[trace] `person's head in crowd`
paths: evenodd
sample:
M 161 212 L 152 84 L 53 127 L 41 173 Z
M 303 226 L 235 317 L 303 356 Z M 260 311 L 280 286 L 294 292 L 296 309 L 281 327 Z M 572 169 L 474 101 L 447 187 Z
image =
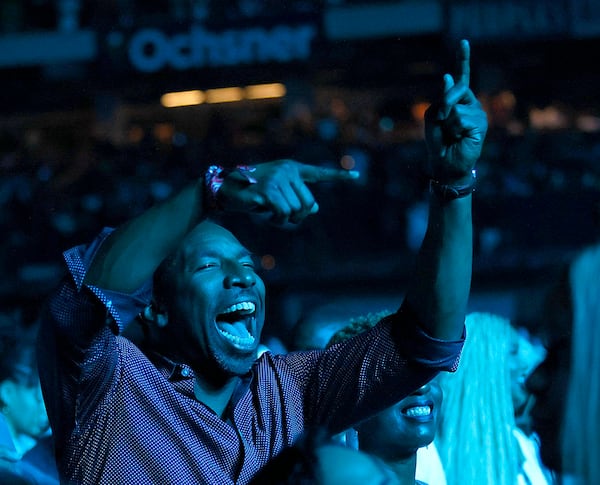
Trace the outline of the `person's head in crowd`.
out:
M 532 335 L 525 327 L 514 328 L 511 323 L 511 335 L 510 356 L 508 361 L 510 374 L 511 389 L 511 393 L 516 423 L 528 436 L 531 432 L 530 413 L 530 409 L 534 401 L 533 396 L 527 388 L 526 381 L 529 376 L 536 367 L 544 358 L 545 352 L 543 345 L 536 335 Z
M 451 376 L 438 376 L 444 393 L 440 424 L 436 441 L 449 485 L 463 483 L 518 484 L 519 475 L 534 474 L 542 480 L 543 475 L 538 463 L 528 463 L 525 471 L 523 453 L 516 435 L 515 404 L 520 404 L 523 400 L 521 385 L 524 381 L 522 374 L 534 364 L 528 352 L 520 352 L 520 346 L 526 347 L 527 341 L 511 324 L 507 318 L 492 313 L 476 312 L 467 315 L 465 322 L 467 337 L 457 372 Z M 522 362 L 517 360 L 526 355 Z
M 527 381 L 528 388 L 535 394 L 535 403 L 531 412 L 534 430 L 540 436 L 542 461 L 561 476 L 574 478 L 576 483 L 595 484 L 600 482 L 600 362 L 600 244 L 583 249 L 573 260 L 548 296 L 545 315 L 547 323 L 546 332 L 547 356 Z
M 394 405 L 355 426 L 357 446 L 360 450 L 382 459 L 394 472 L 400 480 L 414 480 L 417 460 L 417 451 L 431 444 L 435 438 L 438 422 L 438 415 L 442 402 L 442 389 L 435 378 L 421 387 Z M 352 319 L 345 327 L 334 333 L 329 342 L 328 347 L 369 330 L 391 312 L 381 311 Z
M 16 456 L 20 458 L 37 444 L 38 440 L 49 432 L 49 423 L 42 395 L 38 373 L 35 349 L 35 336 L 33 330 L 22 326 L 17 319 L 10 315 L 1 317 L 0 328 L 0 412 L 10 432 Z
M 332 315 L 331 317 L 326 313 L 321 313 L 317 312 L 316 314 L 308 313 L 301 318 L 294 326 L 292 330 L 290 348 L 293 350 L 307 350 L 320 349 L 326 347 L 332 335 L 347 325 L 347 319 L 337 318 Z
M 174 360 L 186 362 L 196 371 L 201 373 L 208 379 L 220 379 L 225 376 L 243 375 L 248 372 L 258 354 L 265 313 L 265 285 L 254 269 L 253 256 L 228 229 L 213 222 L 203 221 L 189 233 L 174 253 L 164 260 L 155 273 L 154 282 L 154 300 L 152 305 L 146 309 L 145 316 L 151 323 L 148 327 L 153 347 Z M 231 265 L 224 284 L 221 272 L 215 271 L 222 259 Z
M 400 482 L 391 469 L 379 458 L 370 454 L 341 445 L 331 440 L 327 435 L 325 430 L 319 428 L 315 430 L 309 430 L 291 446 L 286 448 L 266 464 L 253 478 L 249 485 L 399 485 L 405 482 Z
M 53 445 L 49 422 L 41 391 L 35 351 L 35 340 L 36 325 L 26 326 L 23 321 L 19 311 L 3 314 L 0 318 L 0 484 L 58 485 L 58 476 L 53 456 Z

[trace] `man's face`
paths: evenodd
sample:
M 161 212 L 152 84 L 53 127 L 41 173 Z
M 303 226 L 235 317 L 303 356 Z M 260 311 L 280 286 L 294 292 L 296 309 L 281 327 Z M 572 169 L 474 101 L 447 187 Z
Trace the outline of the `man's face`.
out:
M 226 375 L 242 375 L 248 372 L 255 359 L 264 322 L 265 285 L 255 271 L 251 255 L 229 231 L 213 223 L 203 222 L 186 237 L 179 249 L 173 272 L 173 291 L 167 303 L 168 322 L 166 330 L 168 338 L 173 338 L 179 355 L 198 372 L 205 371 L 205 376 L 218 370 Z
M 360 448 L 364 450 L 375 454 L 385 460 L 411 455 L 419 448 L 430 444 L 434 439 L 438 423 L 438 413 L 442 403 L 442 390 L 436 380 L 434 379 L 394 405 L 364 422 L 359 427 L 358 431 Z
M 545 359 L 534 371 L 528 379 L 526 383 L 528 389 L 535 397 L 535 403 L 531 411 L 531 416 L 533 429 L 539 436 L 541 443 L 540 452 L 543 463 L 549 468 L 558 472 L 563 472 L 561 456 L 562 424 L 568 385 L 571 352 L 570 347 L 571 343 L 570 338 L 564 336 L 553 339 L 549 344 Z

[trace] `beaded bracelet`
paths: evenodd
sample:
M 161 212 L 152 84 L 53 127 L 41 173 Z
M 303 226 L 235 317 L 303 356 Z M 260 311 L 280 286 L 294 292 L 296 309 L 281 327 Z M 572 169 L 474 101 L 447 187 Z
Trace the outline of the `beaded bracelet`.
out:
M 475 168 L 471 172 L 471 179 L 468 184 L 459 185 L 443 184 L 436 180 L 430 178 L 429 185 L 429 191 L 444 201 L 450 201 L 459 198 L 465 197 L 471 194 L 475 190 L 477 174 Z
M 206 201 L 211 208 L 216 209 L 222 209 L 217 200 L 217 194 L 221 187 L 226 177 L 232 172 L 236 171 L 242 175 L 248 184 L 256 184 L 257 180 L 250 174 L 256 170 L 256 167 L 245 165 L 238 165 L 233 169 L 226 168 L 216 165 L 211 165 L 207 170 L 204 177 L 205 187 Z

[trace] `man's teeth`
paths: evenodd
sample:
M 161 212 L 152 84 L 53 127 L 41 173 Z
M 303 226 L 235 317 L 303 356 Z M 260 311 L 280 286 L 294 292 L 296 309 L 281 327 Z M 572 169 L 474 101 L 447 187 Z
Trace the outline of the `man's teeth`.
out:
M 228 307 L 224 310 L 223 314 L 230 313 L 238 311 L 245 311 L 254 312 L 256 308 L 256 305 L 252 302 L 241 302 L 232 305 Z
M 235 345 L 241 347 L 245 347 L 249 346 L 253 344 L 255 340 L 254 336 L 248 333 L 245 337 L 234 335 L 220 328 L 218 328 L 219 333 L 225 338 L 231 342 Z
M 427 416 L 427 415 L 431 414 L 431 410 L 430 406 L 417 406 L 409 408 L 405 411 L 405 415 L 409 417 Z
M 222 336 L 236 347 L 241 349 L 254 347 L 255 338 L 246 326 L 246 321 L 254 313 L 256 309 L 256 304 L 249 301 L 234 303 L 228 307 L 222 312 L 218 318 L 217 329 Z

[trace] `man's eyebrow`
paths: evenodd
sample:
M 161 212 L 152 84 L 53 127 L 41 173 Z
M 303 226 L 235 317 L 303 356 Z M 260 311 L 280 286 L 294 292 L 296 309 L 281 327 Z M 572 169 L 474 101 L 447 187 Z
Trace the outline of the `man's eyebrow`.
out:
M 212 249 L 208 249 L 201 252 L 192 253 L 197 259 L 207 257 L 221 258 L 224 254 Z M 246 249 L 242 249 L 237 252 L 235 257 L 238 259 L 243 259 L 241 258 L 249 257 L 253 258 L 257 255 Z

